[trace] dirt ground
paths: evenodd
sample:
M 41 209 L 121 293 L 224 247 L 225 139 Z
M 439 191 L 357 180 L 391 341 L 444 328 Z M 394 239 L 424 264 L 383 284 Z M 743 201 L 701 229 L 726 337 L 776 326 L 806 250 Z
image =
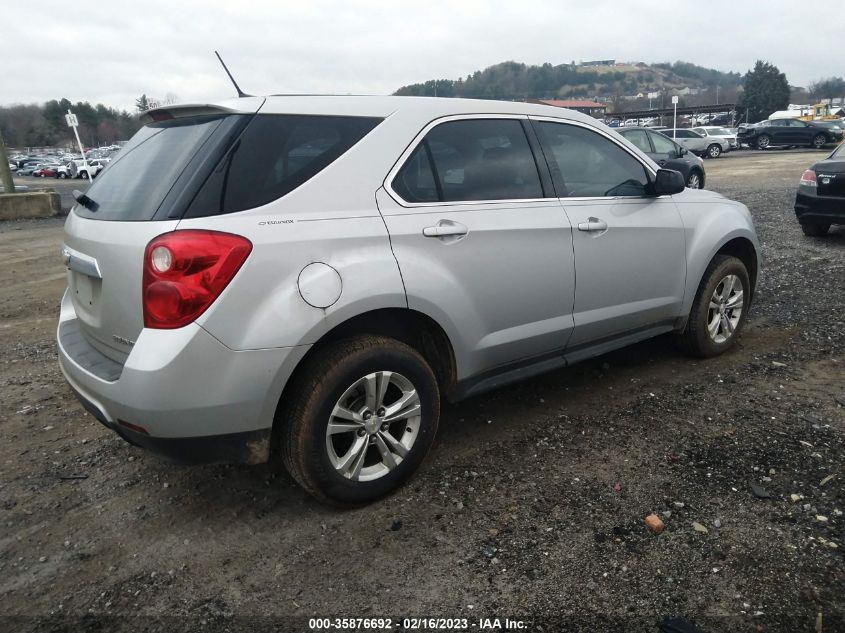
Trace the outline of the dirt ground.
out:
M 738 349 L 708 362 L 684 357 L 667 336 L 456 405 L 446 405 L 436 446 L 417 476 L 394 496 L 366 508 L 342 512 L 320 506 L 270 467 L 174 466 L 123 442 L 84 412 L 61 379 L 53 336 L 65 277 L 59 256 L 63 220 L 0 223 L 0 617 L 2 631 L 221 630 L 309 630 L 308 617 L 404 617 L 469 617 L 468 630 L 486 630 L 479 617 L 522 619 L 530 631 L 652 631 L 668 615 L 694 622 L 700 631 L 845 631 L 845 496 L 843 492 L 845 423 L 845 226 L 823 239 L 803 237 L 791 209 L 800 172 L 820 157 L 812 152 L 737 153 L 706 162 L 708 187 L 748 204 L 754 216 L 766 258 L 756 301 Z M 653 512 L 664 518 L 666 531 L 656 536 L 644 529 L 644 517 Z

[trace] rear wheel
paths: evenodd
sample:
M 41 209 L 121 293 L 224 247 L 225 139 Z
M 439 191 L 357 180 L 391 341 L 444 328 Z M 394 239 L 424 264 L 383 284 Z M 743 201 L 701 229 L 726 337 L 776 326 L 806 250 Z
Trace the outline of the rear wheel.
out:
M 743 262 L 734 256 L 717 255 L 710 263 L 701 281 L 693 303 L 686 328 L 679 336 L 682 347 L 691 354 L 702 357 L 712 357 L 720 354 L 732 347 L 745 322 L 750 298 L 750 282 L 748 272 Z
M 818 134 L 813 138 L 812 145 L 815 149 L 822 149 L 827 142 L 827 137 L 823 134 Z
M 722 151 L 721 146 L 717 144 L 711 144 L 707 150 L 707 155 L 711 158 L 717 158 L 721 155 Z
M 303 488 L 321 501 L 342 506 L 360 505 L 384 496 L 399 486 L 413 474 L 431 448 L 438 424 L 440 401 L 437 383 L 432 370 L 416 350 L 396 340 L 377 336 L 361 336 L 332 344 L 309 359 L 288 391 L 290 398 L 281 404 L 276 423 L 276 447 L 288 471 Z
M 830 229 L 830 224 L 818 223 L 801 223 L 801 229 L 806 236 L 819 237 L 826 235 Z
M 756 144 L 758 149 L 762 150 L 768 148 L 771 144 L 771 140 L 769 136 L 764 134 L 757 138 Z
M 702 178 L 700 173 L 697 169 L 693 169 L 688 178 L 686 187 L 694 189 L 701 189 L 703 186 Z

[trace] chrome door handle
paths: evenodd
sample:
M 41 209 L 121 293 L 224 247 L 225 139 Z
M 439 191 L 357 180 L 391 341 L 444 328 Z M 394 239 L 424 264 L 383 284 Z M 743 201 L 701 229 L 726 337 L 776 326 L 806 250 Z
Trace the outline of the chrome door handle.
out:
M 468 233 L 468 229 L 466 226 L 459 223 L 448 220 L 441 220 L 435 226 L 423 227 L 423 235 L 426 237 L 433 237 L 464 236 Z
M 597 232 L 606 231 L 608 227 L 607 223 L 599 218 L 589 217 L 587 222 L 579 223 L 577 227 L 579 231 L 592 232 Z

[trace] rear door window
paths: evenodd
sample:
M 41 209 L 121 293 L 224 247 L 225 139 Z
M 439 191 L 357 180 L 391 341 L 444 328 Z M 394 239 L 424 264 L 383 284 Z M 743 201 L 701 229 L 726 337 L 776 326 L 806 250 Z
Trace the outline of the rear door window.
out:
M 424 202 L 437 201 L 448 202 L 543 198 L 544 196 L 536 162 L 521 122 L 513 119 L 472 119 L 442 123 L 429 132 L 393 180 L 391 188 L 407 202 Z

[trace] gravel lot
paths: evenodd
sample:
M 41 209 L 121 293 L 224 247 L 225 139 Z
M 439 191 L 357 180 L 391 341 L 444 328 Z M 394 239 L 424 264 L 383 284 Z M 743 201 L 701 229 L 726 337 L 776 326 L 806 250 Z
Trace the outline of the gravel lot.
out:
M 737 350 L 710 361 L 690 360 L 663 337 L 444 409 L 438 443 L 416 479 L 389 499 L 359 510 L 340 512 L 319 506 L 271 467 L 176 467 L 128 445 L 85 414 L 61 379 L 53 337 L 64 274 L 58 257 L 62 220 L 0 223 L 0 425 L 0 517 L 0 629 L 29 631 L 130 630 L 307 630 L 307 616 L 387 617 L 424 616 L 526 618 L 532 631 L 654 631 L 666 615 L 687 619 L 704 631 L 845 631 L 845 509 L 843 449 L 845 442 L 845 228 L 834 229 L 826 239 L 804 238 L 793 216 L 792 204 L 799 175 L 820 156 L 812 152 L 739 153 L 707 162 L 708 186 L 750 206 L 764 247 L 765 264 L 751 318 Z M 656 536 L 645 530 L 644 517 L 653 512 L 664 518 L 666 531 Z

